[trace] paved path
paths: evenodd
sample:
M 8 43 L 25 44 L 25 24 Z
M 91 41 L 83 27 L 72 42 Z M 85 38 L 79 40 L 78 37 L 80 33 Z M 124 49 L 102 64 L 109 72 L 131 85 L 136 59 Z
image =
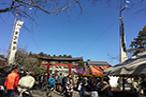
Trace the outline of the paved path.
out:
M 32 91 L 33 97 L 47 97 L 45 92 L 38 90 L 34 90 Z M 61 96 L 58 92 L 54 91 L 52 94 L 52 97 L 64 97 L 62 96 Z M 73 97 L 79 97 L 79 93 L 75 91 L 73 93 Z
M 32 91 L 33 97 L 47 97 L 45 92 L 38 90 L 34 90 Z M 58 92 L 54 91 L 52 94 L 52 97 L 63 97 L 65 96 L 61 96 Z M 74 97 L 79 97 L 79 93 L 76 91 L 74 91 L 73 96 Z M 146 96 L 139 95 L 138 97 L 146 97 Z M 126 94 L 125 97 L 127 97 Z M 122 95 L 122 97 L 123 97 L 123 96 Z M 129 97 L 129 96 L 128 95 L 128 97 Z

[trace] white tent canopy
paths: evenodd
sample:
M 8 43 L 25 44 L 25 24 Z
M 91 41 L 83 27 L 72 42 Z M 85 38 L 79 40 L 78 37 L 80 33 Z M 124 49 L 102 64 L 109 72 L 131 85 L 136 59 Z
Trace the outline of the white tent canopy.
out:
M 113 67 L 110 69 L 104 72 L 108 72 L 109 75 L 111 75 L 115 76 L 113 75 L 118 76 L 133 76 L 137 75 L 135 76 L 139 75 L 143 75 L 144 76 L 145 75 L 146 77 L 146 55 L 133 59 L 129 59 L 121 64 L 119 64 L 114 67 Z

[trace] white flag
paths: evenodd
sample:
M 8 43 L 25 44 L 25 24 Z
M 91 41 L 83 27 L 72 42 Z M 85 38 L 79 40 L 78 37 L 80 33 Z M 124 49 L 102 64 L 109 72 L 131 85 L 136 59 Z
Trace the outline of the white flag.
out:
M 8 57 L 8 62 L 9 64 L 13 64 L 14 60 L 15 60 L 15 56 L 17 49 L 17 44 L 19 36 L 19 33 L 22 26 L 24 22 L 20 20 L 17 20 L 15 24 L 14 29 L 13 35 L 10 47 L 10 49 Z

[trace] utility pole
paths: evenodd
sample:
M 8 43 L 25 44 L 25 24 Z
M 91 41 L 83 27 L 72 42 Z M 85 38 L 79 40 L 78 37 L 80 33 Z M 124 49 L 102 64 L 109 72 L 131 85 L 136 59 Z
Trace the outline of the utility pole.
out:
M 20 19 L 17 18 L 17 14 L 14 21 L 13 32 L 13 34 L 10 46 L 8 57 L 8 63 L 9 65 L 14 63 L 15 59 L 15 55 L 17 51 L 17 46 L 19 37 L 19 33 L 22 26 L 24 22 Z
M 121 63 L 128 59 L 126 49 L 125 39 L 124 30 L 124 24 L 123 19 L 122 12 L 124 12 L 124 11 L 127 7 L 127 3 L 129 3 L 129 1 L 124 0 L 124 5 L 121 4 L 120 9 L 120 16 L 119 14 L 120 20 L 120 60 L 119 58 L 120 63 Z

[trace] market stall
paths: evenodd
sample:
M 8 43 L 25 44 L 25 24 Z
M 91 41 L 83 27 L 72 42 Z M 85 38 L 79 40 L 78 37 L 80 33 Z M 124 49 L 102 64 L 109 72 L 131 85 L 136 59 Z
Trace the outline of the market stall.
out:
M 113 67 L 108 70 L 105 70 L 105 71 L 108 75 L 117 76 L 125 76 L 129 77 L 130 75 L 130 77 L 135 76 L 146 76 L 146 55 L 142 56 L 137 58 L 129 59 L 126 61 Z
M 100 77 L 104 76 L 104 72 L 102 72 L 110 67 L 108 66 L 100 66 L 92 65 L 88 65 L 90 66 L 85 66 L 82 68 L 76 68 L 76 69 L 75 73 L 83 76 L 91 76 Z

